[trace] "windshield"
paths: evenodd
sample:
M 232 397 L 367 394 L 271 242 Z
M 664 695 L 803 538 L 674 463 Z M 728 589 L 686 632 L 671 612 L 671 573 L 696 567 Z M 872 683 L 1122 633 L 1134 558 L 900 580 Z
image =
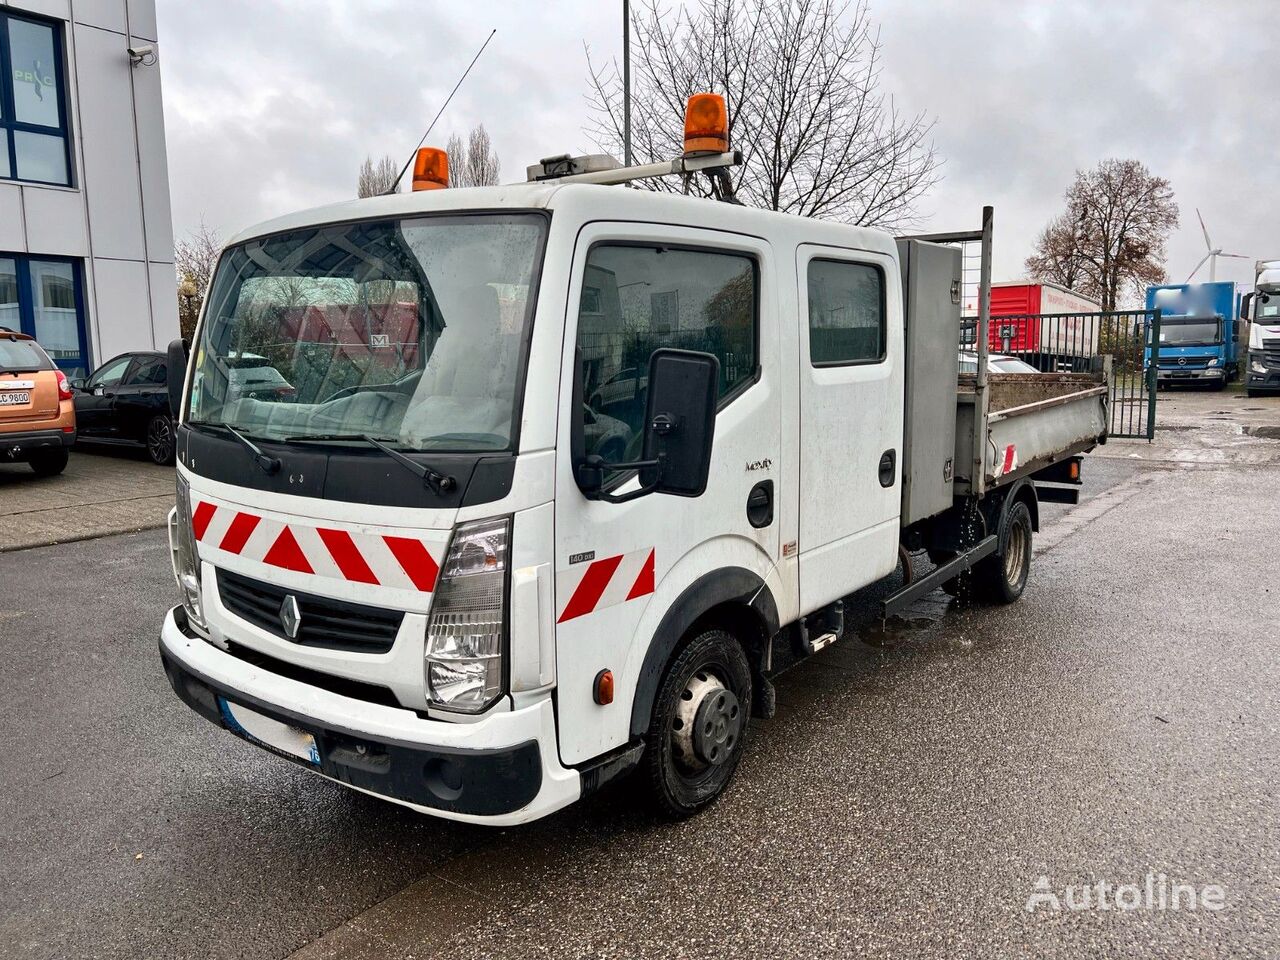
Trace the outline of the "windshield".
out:
M 53 369 L 53 364 L 41 348 L 32 341 L 6 338 L 0 338 L 0 372 L 26 372 L 45 371 Z
M 1160 332 L 1160 341 L 1163 346 L 1213 345 L 1221 342 L 1219 321 L 1215 319 L 1210 320 L 1200 319 L 1182 319 L 1166 317 L 1161 319 Z
M 510 449 L 514 440 L 523 346 L 533 307 L 546 227 L 544 216 L 522 214 L 433 217 L 329 226 L 262 238 L 227 250 L 213 282 L 194 359 L 188 422 L 229 426 L 258 439 L 375 437 L 397 447 L 458 452 Z
M 1268 323 L 1273 323 L 1280 320 L 1280 293 L 1272 292 L 1260 292 L 1257 297 L 1255 303 L 1255 319 L 1261 320 Z

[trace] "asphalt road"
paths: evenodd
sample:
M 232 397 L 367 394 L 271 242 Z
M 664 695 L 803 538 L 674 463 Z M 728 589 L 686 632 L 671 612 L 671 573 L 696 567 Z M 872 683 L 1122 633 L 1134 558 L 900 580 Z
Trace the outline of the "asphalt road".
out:
M 732 790 L 705 815 L 675 826 L 651 818 L 626 782 L 539 824 L 503 831 L 449 825 L 337 787 L 232 738 L 194 715 L 172 695 L 159 667 L 155 639 L 162 611 L 174 598 L 162 530 L 0 555 L 0 647 L 7 657 L 0 716 L 0 957 L 368 957 L 850 955 L 969 957 L 1280 956 L 1280 629 L 1275 620 L 1280 442 L 1246 436 L 1193 404 L 1184 415 L 1192 427 L 1152 446 L 1113 444 L 1086 465 L 1089 498 L 1077 508 L 1048 510 L 1027 595 L 1014 607 L 951 609 L 939 593 L 884 632 L 862 617 L 839 644 L 779 678 L 779 715 L 756 726 Z M 1061 897 L 1070 883 L 1142 884 L 1147 873 L 1226 891 L 1221 912 L 1024 909 L 1041 875 Z

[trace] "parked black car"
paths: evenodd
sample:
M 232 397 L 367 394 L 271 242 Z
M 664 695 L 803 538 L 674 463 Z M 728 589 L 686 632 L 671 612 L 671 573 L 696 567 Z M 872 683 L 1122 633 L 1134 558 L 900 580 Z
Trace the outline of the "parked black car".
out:
M 167 387 L 167 365 L 165 355 L 157 352 L 137 352 L 120 355 L 104 363 L 85 379 L 72 381 L 78 430 L 77 443 L 101 443 L 144 447 L 152 460 L 159 465 L 173 463 L 175 451 L 175 433 Z

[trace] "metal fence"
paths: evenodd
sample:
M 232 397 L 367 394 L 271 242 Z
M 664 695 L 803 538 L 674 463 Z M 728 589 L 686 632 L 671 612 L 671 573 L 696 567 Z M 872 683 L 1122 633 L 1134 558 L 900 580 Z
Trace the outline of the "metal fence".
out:
M 1152 346 L 1159 343 L 1160 312 L 1156 310 L 1058 314 L 1025 314 L 990 318 L 990 353 L 1013 357 L 1041 372 L 1076 373 L 1104 371 L 1108 374 L 1110 422 L 1110 437 L 1152 439 L 1155 428 L 1155 368 L 1148 362 Z M 961 329 L 961 349 L 976 350 L 976 320 L 967 317 Z M 996 358 L 992 370 L 999 372 L 1002 361 Z

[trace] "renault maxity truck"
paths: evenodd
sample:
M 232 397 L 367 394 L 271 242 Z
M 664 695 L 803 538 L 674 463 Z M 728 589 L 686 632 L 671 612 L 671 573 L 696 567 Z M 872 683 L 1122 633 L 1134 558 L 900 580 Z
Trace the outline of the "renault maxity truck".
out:
M 896 574 L 904 583 L 883 603 L 886 615 L 943 584 L 998 602 L 1014 602 L 1027 584 L 1041 499 L 1073 500 L 1081 453 L 1106 439 L 1106 386 L 1101 373 L 988 375 L 985 297 L 976 374 L 957 375 L 962 263 L 959 248 L 729 203 L 723 105 L 712 102 L 709 134 L 693 109 L 685 156 L 666 164 L 616 170 L 598 158 L 555 158 L 532 168 L 533 183 L 470 189 L 423 189 L 296 213 L 249 229 L 227 244 L 209 288 L 184 376 L 171 383 L 180 417 L 172 556 L 182 602 L 165 616 L 159 648 L 175 693 L 212 723 L 316 774 L 434 815 L 497 825 L 544 817 L 634 769 L 667 814 L 691 815 L 723 792 L 743 753 L 751 719 L 772 714 L 774 671 L 842 636 L 845 596 Z M 236 357 L 265 357 L 294 391 L 260 398 L 233 390 Z M 624 187 L 625 182 L 659 174 L 714 177 L 722 201 Z M 431 153 L 419 160 L 415 187 L 447 181 Z M 990 210 L 982 230 L 954 237 L 990 242 Z

